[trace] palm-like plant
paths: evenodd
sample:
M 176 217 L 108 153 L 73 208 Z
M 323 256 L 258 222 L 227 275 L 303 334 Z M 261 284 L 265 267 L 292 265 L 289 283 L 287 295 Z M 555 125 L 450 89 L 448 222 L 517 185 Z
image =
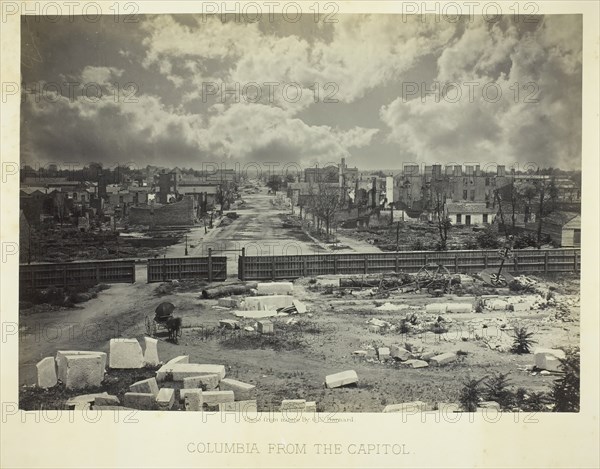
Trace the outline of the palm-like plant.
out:
M 460 392 L 459 401 L 465 411 L 470 412 L 475 412 L 480 401 L 482 390 L 480 386 L 485 377 L 478 380 L 469 378 L 463 382 L 463 387 Z
M 534 333 L 529 331 L 527 327 L 523 326 L 516 326 L 514 329 L 514 340 L 513 345 L 511 351 L 518 354 L 526 354 L 530 353 L 531 346 L 538 342 L 532 339 Z

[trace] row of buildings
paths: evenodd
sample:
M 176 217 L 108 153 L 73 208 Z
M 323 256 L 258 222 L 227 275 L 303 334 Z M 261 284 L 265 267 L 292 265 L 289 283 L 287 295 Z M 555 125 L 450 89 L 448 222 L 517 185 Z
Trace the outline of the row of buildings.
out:
M 20 190 L 20 207 L 26 220 L 30 226 L 38 226 L 47 223 L 76 223 L 83 231 L 95 222 L 103 222 L 119 219 L 126 219 L 130 225 L 192 225 L 205 214 L 217 208 L 227 209 L 233 200 L 237 182 L 235 173 L 231 170 L 218 170 L 205 174 L 186 174 L 177 169 L 172 170 L 158 169 L 147 178 L 137 178 L 123 177 L 120 183 L 108 183 L 106 174 L 99 172 L 95 181 L 77 180 L 70 180 L 66 177 L 45 177 L 29 174 L 22 179 Z
M 294 206 L 310 211 L 311 199 L 318 198 L 324 187 L 337 188 L 341 201 L 337 219 L 343 226 L 364 225 L 375 214 L 379 217 L 382 213 L 395 211 L 397 219 L 431 221 L 436 217 L 436 211 L 440 210 L 454 225 L 483 225 L 493 223 L 499 215 L 500 221 L 515 230 L 538 230 L 538 218 L 542 216 L 542 227 L 558 244 L 576 246 L 580 241 L 579 217 L 581 202 L 581 186 L 568 175 L 560 174 L 521 173 L 506 170 L 505 166 L 497 165 L 494 171 L 483 171 L 479 165 L 406 165 L 398 172 L 363 172 L 347 166 L 343 157 L 340 164 L 305 169 L 303 181 L 288 184 L 288 194 Z M 558 226 L 568 225 L 569 234 L 564 236 Z

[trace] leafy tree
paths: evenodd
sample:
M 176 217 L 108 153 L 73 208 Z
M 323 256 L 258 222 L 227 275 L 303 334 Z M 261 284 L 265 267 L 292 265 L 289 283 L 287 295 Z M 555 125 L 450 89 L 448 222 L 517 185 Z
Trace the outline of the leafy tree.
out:
M 550 396 L 551 400 L 554 405 L 554 412 L 579 412 L 580 408 L 580 352 L 578 348 L 566 350 L 564 359 L 560 359 L 562 376 L 554 382 Z

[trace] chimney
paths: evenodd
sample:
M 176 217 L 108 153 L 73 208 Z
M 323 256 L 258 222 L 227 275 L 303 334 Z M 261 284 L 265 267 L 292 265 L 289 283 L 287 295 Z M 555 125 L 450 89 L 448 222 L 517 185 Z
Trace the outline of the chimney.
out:
M 460 165 L 455 165 L 454 168 L 454 176 L 462 176 L 462 166 Z
M 475 168 L 475 176 L 477 176 L 477 177 L 481 176 L 480 165 L 476 165 Z
M 500 177 L 505 177 L 505 166 L 503 165 L 498 165 L 497 168 L 497 176 Z

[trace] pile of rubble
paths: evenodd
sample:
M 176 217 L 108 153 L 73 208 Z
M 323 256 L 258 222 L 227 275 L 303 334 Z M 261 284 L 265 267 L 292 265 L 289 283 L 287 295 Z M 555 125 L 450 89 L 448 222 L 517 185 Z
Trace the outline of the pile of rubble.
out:
M 413 369 L 444 365 L 458 360 L 459 354 L 452 352 L 445 353 L 427 352 L 422 348 L 408 342 L 404 344 L 393 344 L 389 346 L 384 346 L 376 347 L 366 344 L 361 350 L 357 350 L 352 353 L 354 357 L 363 357 L 369 362 L 378 362 L 382 363 L 391 362 L 397 363 Z

